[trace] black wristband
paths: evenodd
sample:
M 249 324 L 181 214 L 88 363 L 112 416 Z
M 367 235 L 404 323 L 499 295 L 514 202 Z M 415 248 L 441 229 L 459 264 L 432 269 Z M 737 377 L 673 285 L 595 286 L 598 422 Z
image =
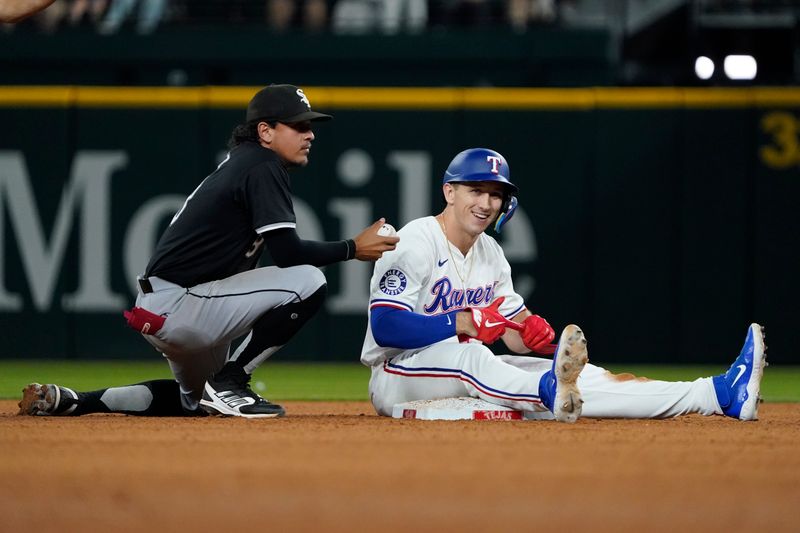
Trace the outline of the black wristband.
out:
M 351 260 L 355 258 L 356 254 L 356 245 L 354 239 L 349 239 L 344 241 L 346 245 L 346 260 Z

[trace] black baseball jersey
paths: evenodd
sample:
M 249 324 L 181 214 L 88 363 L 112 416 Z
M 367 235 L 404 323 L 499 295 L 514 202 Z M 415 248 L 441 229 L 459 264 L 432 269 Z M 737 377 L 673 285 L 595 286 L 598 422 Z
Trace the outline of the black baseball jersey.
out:
M 155 276 L 185 287 L 225 278 L 256 267 L 263 250 L 263 239 L 259 234 L 267 231 L 284 228 L 295 228 L 296 220 L 291 197 L 289 175 L 276 154 L 254 142 L 246 142 L 231 150 L 224 162 L 198 186 L 175 216 L 160 240 L 146 270 L 146 276 Z

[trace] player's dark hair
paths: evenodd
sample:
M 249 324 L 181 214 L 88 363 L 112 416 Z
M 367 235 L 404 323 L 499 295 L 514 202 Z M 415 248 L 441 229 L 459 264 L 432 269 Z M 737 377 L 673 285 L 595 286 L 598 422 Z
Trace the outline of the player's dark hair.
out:
M 273 128 L 276 127 L 277 123 L 260 119 L 237 125 L 233 130 L 227 144 L 229 149 L 231 149 L 247 141 L 259 143 L 258 128 L 258 124 L 261 122 L 265 122 Z

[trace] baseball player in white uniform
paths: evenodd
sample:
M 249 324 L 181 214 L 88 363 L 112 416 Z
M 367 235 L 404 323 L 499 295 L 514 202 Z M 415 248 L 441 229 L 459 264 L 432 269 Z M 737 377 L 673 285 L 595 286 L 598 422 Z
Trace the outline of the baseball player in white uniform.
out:
M 667 382 L 614 374 L 588 362 L 586 339 L 580 327 L 571 324 L 564 329 L 557 345 L 550 344 L 555 335 L 547 321 L 528 310 L 521 296 L 514 291 L 510 266 L 497 242 L 484 232 L 493 222 L 498 232 L 512 216 L 517 202 L 506 159 L 490 149 L 474 148 L 459 153 L 450 164 L 443 178 L 443 192 L 447 205 L 441 214 L 411 221 L 399 231 L 400 243 L 376 262 L 370 286 L 369 320 L 360 361 L 373 369 L 369 385 L 370 398 L 379 415 L 389 416 L 397 403 L 469 396 L 523 411 L 549 411 L 557 421 L 574 422 L 580 417 L 663 418 L 692 413 L 719 414 L 743 420 L 756 420 L 766 350 L 762 328 L 752 323 L 741 352 L 726 374 L 684 382 Z M 485 346 L 500 338 L 515 355 L 496 356 Z M 553 354 L 553 359 L 531 356 L 530 353 Z

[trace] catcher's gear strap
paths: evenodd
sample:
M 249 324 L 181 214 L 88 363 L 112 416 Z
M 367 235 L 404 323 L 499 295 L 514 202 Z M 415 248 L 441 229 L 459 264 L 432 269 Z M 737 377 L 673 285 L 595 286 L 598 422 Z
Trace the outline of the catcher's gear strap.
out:
M 373 336 L 377 344 L 382 347 L 391 347 L 405 349 L 418 348 L 427 346 L 456 335 L 456 314 L 462 310 L 456 310 L 449 313 L 432 316 L 428 316 L 388 306 L 374 306 L 370 311 L 370 323 Z
M 265 232 L 261 234 L 268 250 L 276 266 L 283 268 L 293 266 L 305 264 L 316 266 L 323 266 L 351 259 L 355 257 L 356 250 L 354 241 L 337 241 L 331 242 L 304 240 L 299 238 L 295 228 L 283 228 Z

